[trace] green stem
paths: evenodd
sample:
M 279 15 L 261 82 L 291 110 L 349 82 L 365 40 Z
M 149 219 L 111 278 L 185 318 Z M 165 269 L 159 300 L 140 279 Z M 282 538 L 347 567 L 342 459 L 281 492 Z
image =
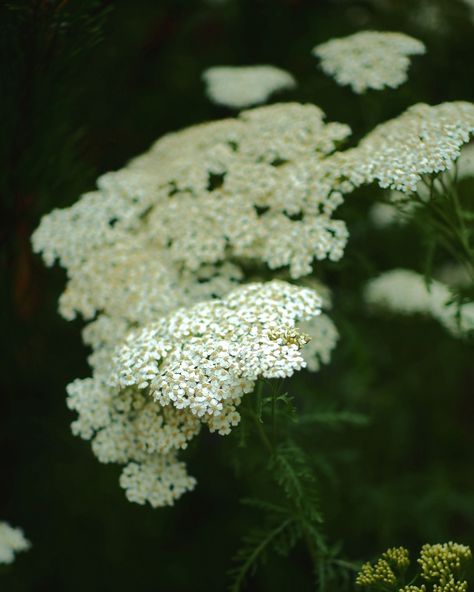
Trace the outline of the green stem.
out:
M 272 403 L 271 410 L 272 432 L 272 441 L 274 447 L 276 443 L 276 391 L 274 388 L 272 391 Z
M 473 265 L 473 255 L 470 248 L 469 241 L 469 235 L 468 230 L 466 227 L 462 213 L 462 209 L 455 184 L 449 187 L 446 184 L 440 176 L 440 182 L 442 187 L 445 192 L 445 197 L 449 197 L 448 198 L 452 207 L 453 219 L 450 227 L 458 242 L 460 243 L 461 249 L 471 269 Z
M 274 452 L 272 444 L 266 433 L 264 429 L 261 421 L 257 415 L 253 410 L 247 410 L 248 413 L 253 420 L 256 427 L 257 434 L 258 434 L 262 443 L 272 456 Z
M 235 591 L 239 591 L 245 578 L 256 562 L 259 557 L 276 537 L 286 529 L 291 524 L 292 520 L 290 518 L 283 521 L 264 538 L 253 551 L 251 555 L 247 558 L 240 571 L 240 573 L 231 589 Z
M 425 206 L 430 214 L 430 223 L 437 232 L 437 239 L 451 255 L 454 259 L 466 266 L 470 274 L 474 279 L 474 254 L 469 243 L 469 232 L 463 219 L 462 210 L 455 186 L 448 186 L 444 178 L 440 176 L 436 178 L 423 179 L 424 184 L 429 188 L 429 199 L 426 203 L 419 195 L 415 194 L 416 199 Z M 437 179 L 442 189 L 436 188 L 435 183 Z
M 263 380 L 258 380 L 255 393 L 256 409 L 256 415 L 260 423 L 262 423 L 262 401 L 263 387 L 264 385 Z
M 361 569 L 361 564 L 358 564 L 344 560 L 340 559 L 335 559 L 331 558 L 327 560 L 327 562 L 332 564 L 337 565 L 345 569 L 357 572 Z

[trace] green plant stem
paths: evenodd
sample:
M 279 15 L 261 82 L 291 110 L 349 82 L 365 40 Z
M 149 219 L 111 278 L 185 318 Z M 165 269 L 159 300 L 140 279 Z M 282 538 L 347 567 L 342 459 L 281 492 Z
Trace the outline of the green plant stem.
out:
M 239 576 L 232 587 L 232 591 L 238 592 L 240 589 L 245 577 L 255 564 L 258 558 L 265 550 L 272 541 L 282 532 L 287 528 L 292 521 L 292 519 L 288 518 L 281 523 L 266 536 L 253 551 L 251 555 L 247 559 L 243 565 Z
M 272 455 L 274 454 L 274 450 L 272 444 L 265 431 L 263 427 L 262 423 L 256 413 L 252 410 L 248 410 L 247 412 L 254 422 L 256 429 L 257 433 L 259 436 L 262 443 L 269 453 Z
M 276 395 L 275 388 L 272 392 L 271 418 L 272 424 L 272 439 L 273 447 L 275 446 L 276 442 Z
M 352 562 L 340 559 L 330 558 L 326 561 L 333 564 L 341 567 L 345 569 L 357 572 L 361 569 L 361 564 L 357 564 Z
M 271 398 L 270 414 L 271 420 L 271 437 L 269 437 L 262 421 L 262 407 L 263 381 L 258 382 L 255 392 L 255 407 L 249 406 L 245 411 L 252 420 L 259 438 L 263 446 L 271 457 L 275 457 L 277 453 L 277 414 L 276 410 L 278 395 L 281 388 L 281 383 L 276 386 L 272 389 Z M 325 544 L 321 541 L 321 549 L 314 537 L 314 529 L 305 516 L 298 499 L 294 499 L 289 501 L 292 507 L 291 511 L 292 517 L 288 519 L 275 529 L 261 545 L 265 546 L 276 536 L 286 528 L 292 521 L 300 522 L 303 539 L 311 560 L 317 573 L 318 567 L 322 561 L 326 561 Z M 300 483 L 294 483 L 297 490 L 300 486 Z M 332 563 L 336 563 L 337 560 L 331 558 Z M 338 560 L 341 561 L 340 566 L 344 567 L 342 560 Z M 244 572 L 249 566 L 244 566 Z M 261 549 L 257 549 L 258 554 Z
M 469 244 L 469 232 L 464 220 L 461 206 L 455 185 L 449 186 L 441 175 L 436 178 L 422 179 L 429 192 L 429 201 L 423 200 L 419 194 L 415 194 L 417 199 L 430 213 L 430 223 L 436 231 L 438 240 L 454 259 L 466 266 L 470 275 L 474 280 L 474 251 Z M 437 180 L 441 188 L 434 186 Z

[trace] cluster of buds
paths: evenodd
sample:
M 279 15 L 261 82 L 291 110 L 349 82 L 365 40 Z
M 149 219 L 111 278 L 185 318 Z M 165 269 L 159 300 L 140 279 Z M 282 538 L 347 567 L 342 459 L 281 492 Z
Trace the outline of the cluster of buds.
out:
M 427 592 L 427 586 L 431 586 L 432 592 L 467 592 L 467 583 L 460 575 L 465 563 L 473 556 L 468 546 L 452 542 L 442 544 L 425 544 L 422 548 L 417 562 L 421 569 L 421 573 L 413 577 L 410 584 L 404 585 L 406 572 L 410 564 L 408 549 L 401 547 L 388 549 L 374 564 L 364 563 L 356 579 L 356 584 L 359 586 L 383 591 L 388 589 L 399 592 Z M 419 578 L 424 581 L 418 584 L 414 582 Z

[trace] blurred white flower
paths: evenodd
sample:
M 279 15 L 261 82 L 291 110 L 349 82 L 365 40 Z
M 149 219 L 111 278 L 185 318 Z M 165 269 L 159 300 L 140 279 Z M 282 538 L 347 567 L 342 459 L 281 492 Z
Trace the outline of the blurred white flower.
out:
M 255 66 L 218 66 L 207 69 L 203 74 L 203 79 L 206 85 L 206 92 L 212 102 L 236 109 L 247 107 L 265 102 L 275 92 L 296 87 L 296 82 L 292 75 L 284 70 L 270 65 L 257 65 Z
M 5 522 L 0 522 L 0 564 L 3 563 L 8 564 L 13 562 L 15 557 L 15 553 L 27 550 L 31 547 L 31 543 L 25 538 L 23 531 L 19 528 L 14 528 Z
M 463 180 L 461 179 L 472 178 L 474 177 L 474 143 L 470 143 L 462 149 L 459 159 L 457 162 L 458 169 L 457 170 L 458 179 Z
M 319 370 L 322 364 L 329 364 L 332 352 L 338 342 L 339 334 L 333 322 L 328 315 L 324 313 L 312 319 L 301 323 L 300 328 L 310 339 L 308 343 L 303 349 L 302 353 L 308 370 L 314 372 Z
M 410 64 L 409 56 L 425 53 L 425 47 L 422 42 L 402 33 L 391 32 L 363 31 L 344 38 L 330 40 L 315 47 L 312 53 L 321 60 L 321 66 L 324 72 L 332 77 L 341 85 L 349 85 L 355 93 L 361 93 L 369 89 L 381 90 L 386 87 L 396 88 L 406 81 L 408 68 Z
M 454 336 L 462 336 L 474 330 L 474 303 L 467 303 L 459 306 L 452 301 L 452 292 L 448 286 L 433 279 L 428 286 L 422 275 L 410 270 L 396 269 L 384 273 L 368 282 L 365 288 L 365 299 L 368 304 L 377 308 L 386 309 L 399 314 L 420 314 L 431 316 L 439 322 Z
M 378 202 L 371 206 L 369 213 L 369 217 L 376 228 L 383 229 L 394 224 L 402 224 L 405 222 L 405 218 L 395 206 L 388 203 Z

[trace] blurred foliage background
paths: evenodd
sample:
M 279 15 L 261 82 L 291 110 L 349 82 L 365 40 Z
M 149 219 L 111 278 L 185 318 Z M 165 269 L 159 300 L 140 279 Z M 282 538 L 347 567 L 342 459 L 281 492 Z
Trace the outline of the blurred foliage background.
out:
M 250 477 L 240 477 L 234 465 L 248 462 L 249 450 L 241 450 L 236 439 L 202 435 L 188 453 L 190 468 L 200 485 L 173 508 L 154 510 L 129 503 L 118 485 L 118 467 L 99 464 L 87 443 L 70 434 L 72 415 L 65 406 L 65 385 L 74 378 L 88 376 L 87 352 L 80 340 L 81 322 L 67 323 L 57 313 L 57 300 L 66 279 L 61 269 L 46 270 L 30 248 L 29 237 L 41 216 L 53 208 L 71 205 L 82 192 L 92 189 L 97 175 L 121 166 L 162 134 L 201 121 L 233 114 L 207 102 L 200 73 L 211 65 L 273 64 L 289 70 L 298 79 L 299 87 L 274 99 L 316 102 L 332 120 L 351 124 L 355 141 L 368 129 L 419 101 L 474 100 L 474 10 L 460 0 L 145 0 L 17 1 L 3 2 L 0 11 L 1 77 L 1 204 L 3 352 L 1 357 L 0 440 L 3 474 L 0 490 L 0 518 L 24 529 L 34 548 L 0 571 L 0 590 L 7 592 L 138 590 L 168 592 L 225 590 L 239 540 L 259 514 L 238 503 L 254 485 Z M 333 317 L 342 335 L 331 364 L 315 375 L 301 374 L 291 386 L 298 405 L 313 411 L 347 410 L 368 415 L 368 425 L 315 425 L 300 435 L 315 462 L 329 541 L 340 542 L 345 557 L 356 562 L 372 558 L 391 545 L 404 545 L 416 551 L 422 543 L 452 541 L 474 544 L 474 477 L 473 464 L 474 372 L 472 343 L 455 340 L 432 320 L 369 316 L 360 294 L 365 279 L 392 267 L 423 268 L 423 243 L 412 227 L 374 230 L 366 215 L 378 192 L 369 187 L 348 198 L 336 216 L 347 221 L 351 235 L 344 259 L 337 264 L 320 264 L 321 276 L 334 291 Z M 363 29 L 403 31 L 426 43 L 428 55 L 414 60 L 408 82 L 399 89 L 359 97 L 323 75 L 309 51 L 316 43 Z M 247 585 L 247 590 L 313 590 L 311 567 L 304 549 L 297 547 L 287 561 L 272 557 Z M 466 183 L 462 191 L 471 194 L 474 186 Z

